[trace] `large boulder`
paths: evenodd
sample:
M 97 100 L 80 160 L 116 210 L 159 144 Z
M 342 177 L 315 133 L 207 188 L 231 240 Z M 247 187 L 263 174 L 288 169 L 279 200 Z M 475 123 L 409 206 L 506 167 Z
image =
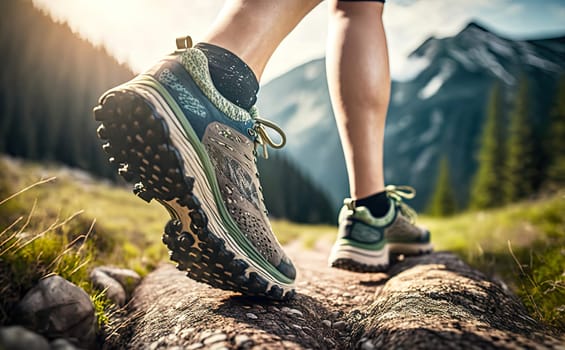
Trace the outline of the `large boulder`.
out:
M 94 343 L 96 335 L 96 320 L 94 307 L 90 298 L 86 292 L 72 283 L 59 276 L 50 276 L 39 281 L 37 285 L 31 289 L 17 305 L 15 318 L 18 323 L 51 339 L 58 338 L 66 338 L 84 347 L 90 347 Z

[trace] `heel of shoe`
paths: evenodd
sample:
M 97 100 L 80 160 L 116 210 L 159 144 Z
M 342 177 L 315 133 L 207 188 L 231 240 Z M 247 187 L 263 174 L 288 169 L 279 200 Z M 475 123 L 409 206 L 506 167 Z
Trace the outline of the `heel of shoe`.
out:
M 351 245 L 341 244 L 338 242 L 333 248 L 329 260 L 329 265 L 332 267 L 357 272 L 381 272 L 387 270 L 389 266 L 389 254 L 388 247 L 385 243 L 381 249 L 377 250 L 368 250 L 356 247 Z

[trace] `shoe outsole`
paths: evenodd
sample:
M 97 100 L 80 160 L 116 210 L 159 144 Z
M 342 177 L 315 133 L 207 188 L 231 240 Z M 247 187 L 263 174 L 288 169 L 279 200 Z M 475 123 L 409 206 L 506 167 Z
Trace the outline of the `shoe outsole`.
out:
M 389 266 L 387 265 L 370 265 L 361 263 L 353 259 L 347 258 L 338 258 L 331 262 L 330 267 L 336 268 L 354 272 L 365 273 L 383 272 L 387 270 Z
M 415 257 L 424 255 L 432 253 L 434 249 L 419 249 L 421 250 L 414 251 L 408 252 L 410 253 L 389 252 L 389 257 L 390 263 L 382 265 L 370 265 L 362 263 L 351 258 L 339 258 L 331 261 L 330 265 L 331 267 L 359 273 L 367 273 L 384 272 L 388 270 L 390 266 L 399 261 L 401 261 L 400 257 Z
M 170 251 L 170 259 L 176 263 L 179 270 L 187 272 L 188 277 L 220 289 L 237 291 L 247 295 L 261 296 L 277 300 L 288 300 L 293 298 L 295 294 L 294 288 L 286 291 L 276 284 L 269 284 L 266 279 L 255 272 L 248 273 L 249 263 L 236 257 L 234 253 L 227 248 L 224 240 L 209 230 L 207 215 L 202 209 L 199 199 L 193 194 L 194 177 L 184 174 L 183 159 L 170 141 L 168 125 L 148 101 L 134 92 L 125 90 L 108 93 L 94 110 L 95 119 L 101 123 L 97 131 L 99 139 L 106 142 L 102 147 L 110 157 L 109 161 L 119 167 L 118 172 L 126 181 L 135 183 L 133 192 L 138 196 L 148 202 L 154 199 L 167 208 L 171 215 L 171 219 L 165 226 L 162 241 Z M 174 201 L 186 209 L 191 220 L 190 227 L 184 227 L 179 216 L 166 202 Z

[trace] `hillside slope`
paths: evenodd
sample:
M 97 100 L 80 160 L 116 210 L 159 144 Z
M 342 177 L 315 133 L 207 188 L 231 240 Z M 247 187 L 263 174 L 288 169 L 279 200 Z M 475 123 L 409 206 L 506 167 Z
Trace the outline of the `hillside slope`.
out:
M 107 162 L 108 156 L 102 151 L 100 142 L 96 137 L 97 124 L 92 117 L 92 108 L 104 91 L 132 78 L 133 74 L 129 68 L 120 64 L 103 49 L 77 37 L 66 24 L 57 23 L 34 7 L 31 1 L 9 0 L 0 2 L 0 12 L 4 15 L 0 25 L 0 51 L 2 55 L 2 64 L 0 68 L 0 153 L 36 160 L 54 161 L 82 169 L 99 176 L 116 179 L 116 169 Z M 335 223 L 335 213 L 326 194 L 290 161 L 279 156 L 260 163 L 260 172 L 268 175 L 263 184 L 266 200 L 272 216 L 300 222 L 321 223 Z M 311 200 L 313 205 L 305 206 L 304 198 Z
M 532 105 L 532 125 L 538 140 L 543 140 L 543 130 L 555 94 L 557 78 L 565 72 L 565 37 L 537 40 L 511 40 L 500 36 L 473 22 L 455 36 L 441 39 L 431 37 L 412 53 L 406 68 L 413 72 L 412 80 L 393 81 L 385 141 L 385 177 L 389 183 L 413 185 L 418 189 L 418 195 L 412 204 L 421 210 L 427 202 L 433 188 L 440 158 L 447 155 L 461 207 L 466 203 L 469 183 L 476 168 L 475 155 L 484 118 L 489 90 L 495 81 L 503 83 L 507 110 L 514 96 L 519 80 L 526 77 L 530 82 Z M 328 94 L 324 64 L 321 58 L 302 65 L 263 86 L 260 91 L 259 106 L 262 113 L 282 125 L 288 136 L 287 154 L 330 194 L 337 204 L 348 193 L 345 166 Z

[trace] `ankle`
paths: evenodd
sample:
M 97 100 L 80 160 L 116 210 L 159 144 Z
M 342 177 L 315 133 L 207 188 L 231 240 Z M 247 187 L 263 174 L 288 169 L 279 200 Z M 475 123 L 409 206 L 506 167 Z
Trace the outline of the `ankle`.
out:
M 367 208 L 371 213 L 375 217 L 383 217 L 389 212 L 391 204 L 390 200 L 387 195 L 386 191 L 382 191 L 366 197 L 355 200 L 355 206 L 363 206 Z

